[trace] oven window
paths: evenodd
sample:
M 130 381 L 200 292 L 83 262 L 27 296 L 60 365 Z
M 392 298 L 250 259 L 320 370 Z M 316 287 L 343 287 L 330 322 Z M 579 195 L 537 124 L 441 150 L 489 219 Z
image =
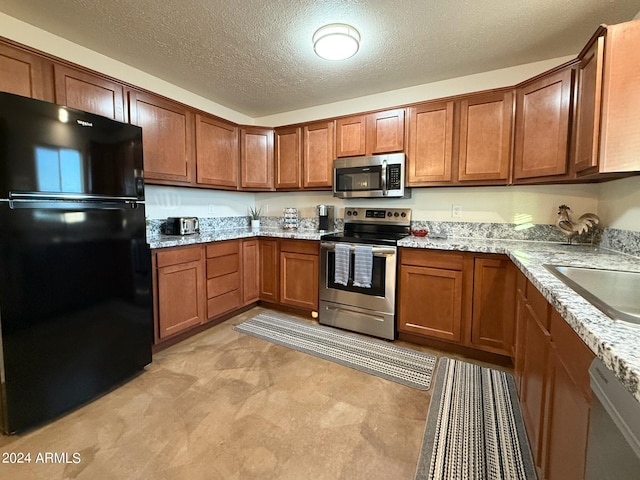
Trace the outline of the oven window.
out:
M 365 295 L 385 297 L 386 257 L 373 256 L 372 279 L 371 288 L 365 288 L 353 286 L 353 282 L 355 258 L 355 254 L 351 253 L 349 278 L 347 286 L 341 284 L 335 283 L 335 252 L 329 250 L 327 258 L 328 263 L 327 268 L 327 287 L 333 289 L 365 294 Z
M 381 190 L 381 166 L 373 166 L 369 167 L 347 168 L 338 169 L 336 173 L 336 191 L 360 191 Z

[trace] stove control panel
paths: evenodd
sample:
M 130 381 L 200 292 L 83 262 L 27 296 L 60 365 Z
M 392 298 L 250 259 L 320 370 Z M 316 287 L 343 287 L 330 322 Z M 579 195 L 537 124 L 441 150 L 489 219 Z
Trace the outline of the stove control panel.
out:
M 347 207 L 345 210 L 344 219 L 345 223 L 364 223 L 387 224 L 409 225 L 411 220 L 411 209 L 385 208 L 363 208 Z

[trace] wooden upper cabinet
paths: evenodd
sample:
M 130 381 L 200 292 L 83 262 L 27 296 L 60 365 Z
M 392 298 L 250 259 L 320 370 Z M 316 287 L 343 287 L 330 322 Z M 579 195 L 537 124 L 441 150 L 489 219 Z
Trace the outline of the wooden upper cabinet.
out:
M 446 102 L 430 102 L 409 108 L 409 131 L 407 161 L 407 186 L 424 186 L 439 182 L 447 183 L 452 181 L 453 142 L 454 126 L 454 101 Z
M 366 129 L 367 124 L 365 115 L 359 115 L 346 118 L 341 118 L 336 121 L 336 156 L 340 157 L 361 156 L 366 155 Z
M 508 179 L 510 162 L 511 130 L 513 110 L 513 91 L 509 90 L 501 92 L 475 95 L 461 100 L 458 179 L 463 182 L 476 181 L 481 184 L 505 184 Z
M 53 67 L 51 62 L 37 55 L 6 44 L 0 44 L 0 91 L 51 102 L 54 102 L 53 75 Z
M 144 165 L 145 179 L 150 183 L 189 184 L 193 182 L 193 177 L 195 158 L 194 114 L 185 106 L 145 93 L 130 90 L 129 95 L 130 123 L 143 127 L 143 135 Z
M 580 64 L 578 68 L 578 91 L 575 134 L 575 165 L 577 174 L 603 173 L 610 174 L 621 172 L 640 171 L 640 131 L 637 126 L 640 121 L 640 109 L 633 107 L 640 104 L 640 76 L 637 71 L 640 60 L 640 19 L 625 23 L 601 28 L 580 55 Z
M 203 115 L 197 114 L 195 118 L 196 124 L 196 178 L 198 184 L 217 187 L 223 189 L 234 190 L 238 189 L 239 155 L 239 138 L 238 129 L 235 125 Z
M 542 77 L 517 89 L 516 94 L 515 146 L 514 159 L 514 180 L 564 175 L 568 173 L 568 139 L 572 84 L 572 68 L 567 68 Z
M 88 112 L 104 116 L 119 121 L 127 121 L 125 106 L 125 91 L 124 86 L 112 80 L 94 75 L 66 66 L 54 64 L 55 91 L 56 103 Z
M 243 127 L 241 131 L 240 153 L 241 157 L 241 188 L 252 190 L 274 190 L 274 131 L 271 129 L 255 127 Z
M 396 110 L 385 111 L 367 115 L 367 154 L 379 154 L 401 152 L 404 150 L 405 118 L 405 109 L 394 109 Z
M 276 176 L 275 189 L 298 189 L 302 188 L 302 171 L 303 167 L 302 158 L 302 130 L 299 126 L 298 127 L 282 128 L 275 130 L 275 166 Z
M 318 189 L 331 188 L 333 185 L 333 161 L 336 157 L 335 152 L 335 121 L 327 121 L 305 125 L 303 129 L 303 187 L 306 189 Z
M 365 115 L 361 115 L 338 119 L 336 123 L 336 157 L 358 156 L 400 152 L 404 150 L 405 116 L 405 109 L 394 109 Z

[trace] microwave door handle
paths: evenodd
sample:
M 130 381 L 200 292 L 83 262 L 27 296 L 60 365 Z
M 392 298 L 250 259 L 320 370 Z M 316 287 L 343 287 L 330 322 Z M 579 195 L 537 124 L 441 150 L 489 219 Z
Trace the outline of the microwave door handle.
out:
M 381 174 L 382 179 L 381 177 L 382 194 L 383 196 L 387 196 L 387 161 L 383 159 L 382 163 Z

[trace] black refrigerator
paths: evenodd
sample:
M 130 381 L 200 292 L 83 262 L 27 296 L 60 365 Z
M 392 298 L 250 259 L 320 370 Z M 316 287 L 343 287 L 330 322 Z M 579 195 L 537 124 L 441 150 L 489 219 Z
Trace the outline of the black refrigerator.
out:
M 153 335 L 151 258 L 146 238 L 141 128 L 77 110 L 0 92 L 0 419 L 3 432 L 9 434 L 26 430 L 51 420 L 107 392 L 141 372 L 151 361 L 151 347 Z

